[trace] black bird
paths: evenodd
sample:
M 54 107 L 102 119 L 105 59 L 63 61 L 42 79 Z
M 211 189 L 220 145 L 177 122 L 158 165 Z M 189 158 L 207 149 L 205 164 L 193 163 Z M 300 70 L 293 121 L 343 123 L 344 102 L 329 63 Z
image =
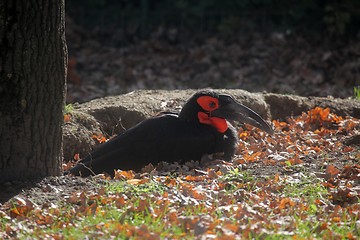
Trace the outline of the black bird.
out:
M 115 169 L 129 170 L 130 169 L 137 171 L 147 164 L 152 163 L 155 167 L 160 161 L 171 162 L 178 161 L 199 160 L 205 154 L 224 153 L 224 159 L 228 161 L 234 156 L 238 139 L 236 129 L 226 120 L 235 120 L 248 123 L 272 134 L 273 130 L 259 115 L 249 108 L 237 102 L 232 96 L 224 94 L 219 94 L 212 90 L 202 90 L 197 92 L 187 101 L 178 115 L 174 114 L 166 114 L 150 118 L 145 120 L 111 140 L 101 145 L 67 172 L 85 177 L 94 174 L 105 172 L 113 176 Z

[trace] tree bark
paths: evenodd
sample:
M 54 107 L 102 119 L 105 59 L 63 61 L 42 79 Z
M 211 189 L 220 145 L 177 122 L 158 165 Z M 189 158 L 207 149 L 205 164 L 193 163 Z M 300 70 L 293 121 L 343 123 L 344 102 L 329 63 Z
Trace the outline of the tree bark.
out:
M 67 56 L 65 37 L 65 23 L 64 0 L 0 0 L 0 7 L 0 182 L 15 180 L 23 180 L 61 174 L 62 159 L 62 134 L 63 110 L 65 95 Z

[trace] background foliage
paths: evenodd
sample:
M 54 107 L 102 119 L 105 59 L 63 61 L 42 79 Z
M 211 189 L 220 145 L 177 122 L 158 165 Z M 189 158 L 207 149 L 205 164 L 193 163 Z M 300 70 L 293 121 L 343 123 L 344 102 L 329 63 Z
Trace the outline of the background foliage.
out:
M 353 35 L 357 33 L 360 17 L 360 2 L 355 0 L 302 0 L 298 1 L 278 0 L 230 0 L 226 1 L 206 0 L 191 1 L 187 0 L 124 0 L 120 1 L 114 0 L 73 0 L 67 2 L 67 12 L 77 21 L 89 28 L 100 27 L 106 27 L 110 29 L 121 29 L 124 34 L 133 35 L 137 37 L 146 37 L 160 26 L 166 28 L 174 28 L 181 31 L 203 33 L 220 33 L 227 36 L 231 33 L 257 29 L 293 32 L 300 31 L 314 31 L 332 35 Z

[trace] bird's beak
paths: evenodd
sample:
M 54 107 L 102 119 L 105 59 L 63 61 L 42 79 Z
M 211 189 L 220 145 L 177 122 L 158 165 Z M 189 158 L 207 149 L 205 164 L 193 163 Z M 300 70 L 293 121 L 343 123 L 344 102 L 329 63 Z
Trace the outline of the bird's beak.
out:
M 230 95 L 221 94 L 219 97 L 219 108 L 215 110 L 211 111 L 210 115 L 216 117 L 247 123 L 260 129 L 270 134 L 274 132 L 271 126 L 258 114 L 249 108 L 241 104 L 234 99 Z

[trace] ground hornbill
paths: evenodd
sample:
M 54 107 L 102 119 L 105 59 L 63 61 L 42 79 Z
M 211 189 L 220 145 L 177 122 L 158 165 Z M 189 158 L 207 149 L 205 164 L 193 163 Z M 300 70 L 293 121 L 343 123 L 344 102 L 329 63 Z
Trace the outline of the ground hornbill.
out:
M 238 139 L 236 129 L 226 120 L 235 120 L 251 124 L 271 134 L 273 130 L 260 116 L 249 108 L 237 102 L 231 95 L 219 94 L 212 90 L 202 90 L 195 93 L 185 104 L 179 114 L 164 114 L 146 120 L 131 128 L 120 135 L 101 145 L 89 155 L 83 159 L 75 166 L 68 171 L 75 175 L 86 176 L 106 172 L 112 175 L 115 169 L 129 170 L 130 169 L 137 171 L 151 162 L 154 166 L 161 161 L 169 162 L 193 160 L 200 160 L 204 154 L 223 153 L 224 159 L 228 161 L 234 156 Z

